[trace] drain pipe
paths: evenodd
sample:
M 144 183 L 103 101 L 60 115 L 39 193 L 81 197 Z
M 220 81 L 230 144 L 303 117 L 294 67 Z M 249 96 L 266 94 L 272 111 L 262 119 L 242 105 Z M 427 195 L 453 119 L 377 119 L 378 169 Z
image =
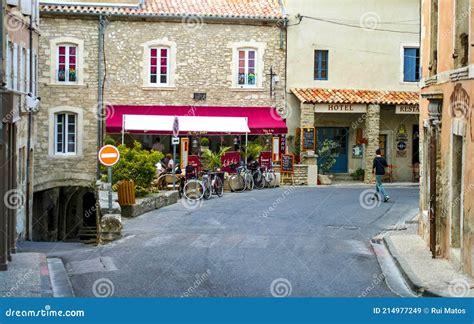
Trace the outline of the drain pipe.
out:
M 100 14 L 99 18 L 98 31 L 98 89 L 97 112 L 97 152 L 99 151 L 102 145 L 103 135 L 103 125 L 104 121 L 102 119 L 106 117 L 106 114 L 104 114 L 103 99 L 103 52 L 104 40 L 105 20 L 104 16 Z M 100 163 L 97 158 L 97 180 L 101 179 L 100 178 Z
M 33 228 L 32 227 L 32 213 L 30 207 L 30 202 L 31 196 L 30 192 L 31 182 L 31 174 L 30 170 L 31 160 L 31 142 L 33 119 L 33 113 L 31 109 L 28 109 L 27 139 L 26 166 L 25 178 L 26 182 L 26 199 L 25 203 L 26 225 L 26 239 L 31 241 Z M 33 93 L 33 81 L 37 82 L 36 81 L 36 72 L 33 68 L 33 61 L 34 57 L 33 52 L 33 15 L 30 15 L 29 28 L 29 47 L 30 51 L 29 60 L 29 68 L 30 74 L 29 91 L 35 98 L 37 93 Z

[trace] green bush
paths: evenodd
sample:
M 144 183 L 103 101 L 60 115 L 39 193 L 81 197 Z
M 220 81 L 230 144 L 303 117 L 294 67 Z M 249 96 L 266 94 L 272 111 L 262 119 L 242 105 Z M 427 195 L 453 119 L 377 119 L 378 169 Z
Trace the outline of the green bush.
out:
M 257 142 L 249 142 L 246 149 L 244 145 L 242 148 L 242 156 L 244 159 L 247 155 L 247 161 L 249 161 L 256 160 L 261 152 L 265 149 L 265 147 Z
M 364 170 L 360 168 L 359 167 L 356 171 L 350 174 L 351 176 L 352 177 L 356 179 L 363 179 L 365 175 L 365 170 Z
M 204 137 L 203 136 L 200 140 L 200 145 L 203 146 L 208 147 L 210 142 L 208 138 Z
M 116 143 L 115 139 L 111 138 L 113 137 L 108 136 L 104 139 L 104 145 L 114 145 L 115 147 Z
M 120 152 L 120 158 L 118 163 L 112 167 L 112 181 L 114 186 L 119 180 L 133 180 L 135 183 L 137 196 L 141 196 L 151 191 L 151 186 L 156 174 L 156 168 L 155 164 L 163 158 L 163 153 L 155 151 L 151 152 L 143 149 L 141 144 L 135 140 L 133 148 L 129 148 L 125 145 L 119 145 L 118 148 Z M 103 178 L 107 178 L 107 167 L 102 167 Z

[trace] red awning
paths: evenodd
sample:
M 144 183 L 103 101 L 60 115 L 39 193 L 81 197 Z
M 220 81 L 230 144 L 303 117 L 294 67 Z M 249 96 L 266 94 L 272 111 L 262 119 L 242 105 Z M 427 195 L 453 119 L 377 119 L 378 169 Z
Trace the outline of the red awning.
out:
M 108 133 L 122 133 L 123 115 L 167 116 L 206 117 L 247 117 L 250 134 L 258 135 L 259 134 L 287 134 L 287 127 L 285 123 L 279 115 L 275 108 L 271 107 L 228 107 L 206 106 L 142 106 L 120 105 L 108 105 L 106 113 L 106 129 Z M 162 132 L 142 130 L 143 131 L 134 130 L 127 133 L 150 134 L 171 134 L 171 132 Z M 232 132 L 227 132 L 226 135 Z

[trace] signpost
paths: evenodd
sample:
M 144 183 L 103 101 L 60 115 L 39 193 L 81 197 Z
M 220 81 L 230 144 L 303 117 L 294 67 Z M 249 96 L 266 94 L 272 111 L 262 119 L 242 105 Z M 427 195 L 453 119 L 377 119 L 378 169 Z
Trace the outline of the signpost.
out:
M 109 209 L 112 209 L 112 166 L 116 164 L 119 160 L 120 157 L 120 153 L 116 146 L 110 145 L 105 145 L 99 150 L 98 157 L 101 164 L 108 167 L 108 182 L 109 186 L 108 191 L 108 205 Z
M 178 139 L 179 133 L 179 121 L 178 117 L 175 116 L 173 124 L 173 136 L 172 140 L 173 152 L 173 166 L 172 170 L 173 186 L 173 190 L 176 190 L 176 179 L 175 175 L 176 169 L 175 162 L 176 164 L 176 147 L 179 143 L 179 137 Z

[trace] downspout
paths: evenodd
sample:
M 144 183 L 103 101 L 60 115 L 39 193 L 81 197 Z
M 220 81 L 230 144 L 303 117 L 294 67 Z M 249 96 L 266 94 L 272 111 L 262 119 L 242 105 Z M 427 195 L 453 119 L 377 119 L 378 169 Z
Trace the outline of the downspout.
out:
M 25 238 L 28 240 L 32 240 L 32 214 L 30 210 L 30 200 L 31 174 L 30 170 L 31 160 L 31 138 L 33 119 L 33 114 L 30 108 L 29 110 L 28 108 L 27 141 L 26 171 L 25 173 L 26 185 L 26 200 L 25 204 L 26 222 L 26 233 Z M 36 73 L 33 69 L 33 61 L 34 57 L 33 52 L 33 15 L 30 15 L 29 34 L 29 47 L 30 51 L 29 62 L 30 77 L 29 88 L 29 92 L 36 96 L 36 94 L 33 94 L 33 79 L 36 83 L 36 79 L 35 77 Z
M 105 20 L 103 15 L 99 15 L 98 34 L 98 89 L 97 112 L 97 152 L 99 151 L 102 145 L 103 135 L 103 125 L 104 121 L 102 119 L 106 117 L 103 112 L 104 111 L 103 102 L 103 54 L 104 38 Z M 100 163 L 97 158 L 97 180 L 101 179 L 100 178 Z

